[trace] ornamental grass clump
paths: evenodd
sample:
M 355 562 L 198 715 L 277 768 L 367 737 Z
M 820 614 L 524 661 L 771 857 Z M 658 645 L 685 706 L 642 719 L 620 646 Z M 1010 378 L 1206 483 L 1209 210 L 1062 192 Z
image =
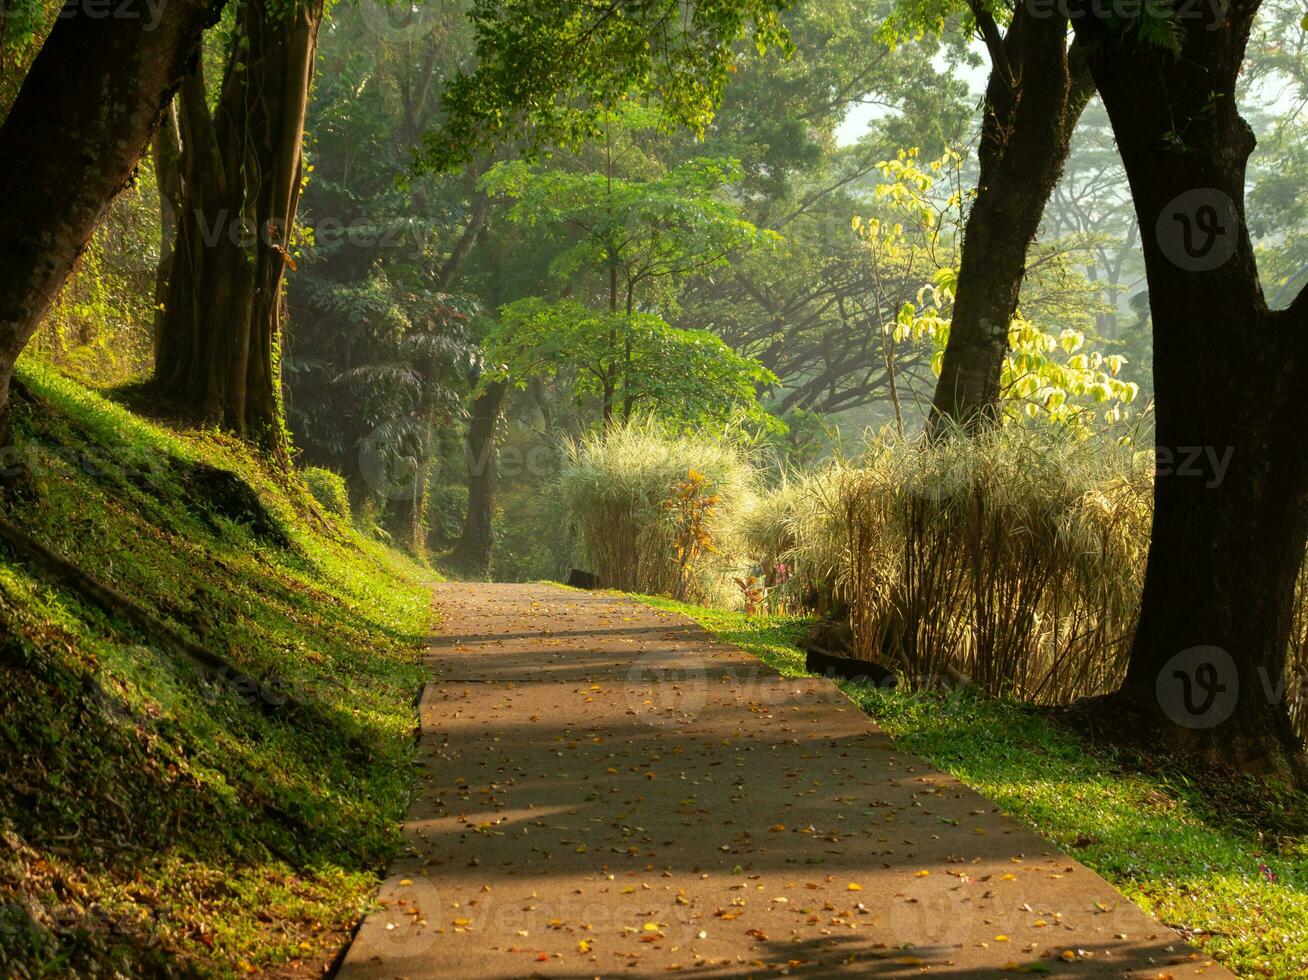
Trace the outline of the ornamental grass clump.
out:
M 569 444 L 560 480 L 561 497 L 586 559 L 603 586 L 700 602 L 721 598 L 741 555 L 738 526 L 754 495 L 756 475 L 729 435 L 671 433 L 649 420 L 611 426 Z
M 1051 703 L 1110 689 L 1121 675 L 1137 610 L 1149 524 L 1150 479 L 1142 460 L 1119 446 L 1065 437 L 1053 431 L 1013 426 L 972 437 L 913 442 L 883 436 L 871 441 L 862 459 L 836 461 L 804 481 L 804 501 L 791 509 L 792 561 L 826 580 L 849 612 L 857 656 L 891 661 L 912 678 L 933 679 L 964 674 L 990 691 Z
M 890 645 L 913 674 L 924 677 L 947 675 L 953 667 L 990 691 L 1042 702 L 1058 702 L 1111 689 L 1121 677 L 1138 608 L 1149 520 L 1150 478 L 1130 452 L 1114 445 L 1069 438 L 1055 431 L 1012 426 L 969 438 L 947 438 L 894 454 L 897 467 L 892 513 L 902 539 L 902 561 L 888 630 Z

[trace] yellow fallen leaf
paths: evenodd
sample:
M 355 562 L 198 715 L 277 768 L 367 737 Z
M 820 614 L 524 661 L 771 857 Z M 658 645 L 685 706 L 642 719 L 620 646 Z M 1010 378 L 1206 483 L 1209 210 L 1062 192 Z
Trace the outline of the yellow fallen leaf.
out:
M 847 891 L 862 891 L 862 886 L 857 883 L 852 882 L 847 885 Z

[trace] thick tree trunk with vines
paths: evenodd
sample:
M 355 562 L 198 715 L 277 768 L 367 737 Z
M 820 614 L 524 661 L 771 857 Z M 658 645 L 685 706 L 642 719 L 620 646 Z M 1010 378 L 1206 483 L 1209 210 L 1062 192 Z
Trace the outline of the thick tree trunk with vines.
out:
M 1241 770 L 1304 778 L 1308 770 L 1289 721 L 1286 668 L 1296 582 L 1308 538 L 1308 433 L 1303 406 L 1308 402 L 1308 292 L 1284 311 L 1271 311 L 1265 300 L 1244 215 L 1246 164 L 1256 141 L 1237 109 L 1236 84 L 1257 3 L 1232 4 L 1219 24 L 1185 20 L 1181 58 L 1112 29 L 1089 12 L 1076 21 L 1078 34 L 1096 46 L 1092 67 L 1125 164 L 1142 237 L 1153 322 L 1157 441 L 1163 462 L 1156 477 L 1154 516 L 1140 618 L 1124 686 L 1107 706 L 1128 710 L 1137 720 L 1136 731 Z M 1224 472 L 1187 463 L 1200 448 L 1230 459 Z
M 484 577 L 489 573 L 493 549 L 495 500 L 498 486 L 498 470 L 495 439 L 507 392 L 507 383 L 497 382 L 487 385 L 486 390 L 474 402 L 472 419 L 469 428 L 467 449 L 469 501 L 461 534 L 451 554 L 451 560 L 459 569 Z
M 308 0 L 289 8 L 272 8 L 269 0 L 245 0 L 238 14 L 239 33 L 249 42 L 231 53 L 216 110 L 209 112 L 202 74 L 185 79 L 178 104 L 182 137 L 182 204 L 172 273 L 160 333 L 154 380 L 159 390 L 209 421 L 258 443 L 282 465 L 287 465 L 287 447 L 282 416 L 279 353 L 283 314 L 282 285 L 302 180 L 302 139 L 317 36 L 323 13 L 322 0 Z
M 161 7 L 159 21 L 147 30 L 145 18 L 90 17 L 78 12 L 59 19 L 44 43 L 0 131 L 0 185 L 8 191 L 0 223 L 0 421 L 0 437 L 7 437 L 10 383 L 15 364 L 115 196 L 125 188 L 159 118 L 181 78 L 195 58 L 203 29 L 215 20 L 222 4 L 203 0 L 177 0 Z
M 1002 40 L 990 16 L 980 11 L 992 62 L 985 100 L 977 195 L 967 219 L 950 333 L 932 407 L 929 431 L 939 432 L 947 420 L 973 427 L 998 417 L 1002 368 L 1008 349 L 1008 329 L 1015 315 L 1026 266 L 1027 255 L 1069 153 L 1072 134 L 1094 88 L 1081 51 L 1068 52 L 1066 19 L 1034 12 L 1022 3 Z

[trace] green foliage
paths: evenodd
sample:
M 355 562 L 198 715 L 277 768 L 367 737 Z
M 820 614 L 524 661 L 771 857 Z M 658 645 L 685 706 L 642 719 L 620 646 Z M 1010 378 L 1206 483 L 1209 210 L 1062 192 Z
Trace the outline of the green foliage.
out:
M 4 119 L 39 48 L 39 43 L 52 25 L 62 5 L 45 0 L 6 0 L 0 7 L 0 122 Z
M 761 231 L 740 217 L 736 205 L 719 192 L 742 176 L 738 161 L 702 158 L 687 162 L 651 179 L 626 179 L 599 172 L 582 173 L 533 167 L 520 160 L 497 165 L 482 181 L 482 188 L 493 195 L 515 199 L 507 216 L 528 226 L 565 225 L 580 228 L 585 233 L 576 244 L 562 252 L 551 265 L 551 273 L 562 278 L 617 267 L 629 304 L 635 291 L 650 283 L 713 270 L 736 254 L 776 240 L 779 236 Z
M 483 343 L 492 377 L 524 386 L 529 379 L 555 378 L 566 369 L 573 400 L 599 399 L 605 420 L 650 412 L 684 426 L 741 416 L 760 426 L 780 427 L 757 403 L 757 390 L 778 380 L 758 363 L 738 355 L 709 331 L 672 328 L 655 310 L 674 307 L 677 285 L 691 275 L 707 275 L 739 253 L 763 246 L 776 238 L 740 218 L 737 206 L 724 195 L 724 186 L 741 175 L 736 161 L 698 158 L 642 180 L 614 176 L 611 150 L 602 172 L 543 169 L 520 161 L 498 164 L 480 182 L 487 194 L 513 200 L 506 216 L 527 228 L 544 228 L 572 238 L 550 262 L 550 273 L 581 291 L 589 302 L 570 297 L 552 303 L 534 296 L 505 305 Z M 640 130 L 641 118 L 630 113 L 608 120 L 623 137 Z
M 755 477 L 742 452 L 728 438 L 704 433 L 672 435 L 647 419 L 614 425 L 571 444 L 560 477 L 560 496 L 591 568 L 605 586 L 627 590 L 705 599 L 719 594 L 736 554 L 735 521 L 750 503 Z M 712 498 L 712 502 L 690 527 L 685 507 L 690 496 L 690 504 Z M 692 556 L 687 535 L 698 544 Z
M 315 517 L 306 490 L 284 486 L 244 445 L 209 432 L 175 431 L 152 425 L 45 369 L 30 366 L 19 373 L 38 403 L 18 399 L 15 447 L 28 472 L 22 493 L 5 496 L 5 518 L 188 636 L 232 661 L 232 675 L 202 673 L 162 637 L 147 635 L 5 549 L 0 561 L 0 679 L 10 693 L 0 725 L 0 906 L 8 917 L 0 934 L 0 971 L 8 975 L 153 975 L 321 969 L 344 940 L 400 840 L 396 828 L 411 795 L 412 695 L 421 681 L 420 638 L 431 628 L 426 573 L 352 533 Z M 261 706 L 249 679 L 274 680 L 302 706 Z
M 449 250 L 469 219 L 468 185 L 455 177 L 428 177 L 398 187 L 395 177 L 409 161 L 417 135 L 413 121 L 434 111 L 440 88 L 433 82 L 467 54 L 471 31 L 460 5 L 421 0 L 410 8 L 386 8 L 371 4 L 334 6 L 317 54 L 306 144 L 307 181 L 300 209 L 302 247 L 286 287 L 291 316 L 284 365 L 289 390 L 288 421 L 308 461 L 345 474 L 357 504 L 371 488 L 360 476 L 360 457 L 380 439 L 389 463 L 415 464 L 432 447 L 431 424 L 442 434 L 452 434 L 461 415 L 476 354 L 465 314 L 477 309 L 476 296 L 452 295 L 443 273 Z M 405 30 L 389 30 L 391 17 L 411 17 Z M 377 519 L 396 523 L 393 505 Z
M 888 294 L 881 308 L 890 312 L 880 327 L 896 343 L 931 344 L 933 373 L 939 375 L 949 334 L 949 321 L 956 287 L 964 197 L 960 180 L 961 155 L 952 150 L 922 166 L 916 149 L 908 149 L 880 165 L 882 179 L 874 189 L 882 208 L 879 218 L 853 218 L 853 229 L 865 246 L 876 282 L 916 278 L 922 284 L 913 299 L 896 303 Z M 1010 352 L 1005 359 L 1001 380 L 1008 418 L 1040 419 L 1087 434 L 1100 425 L 1125 422 L 1140 388 L 1119 376 L 1126 363 L 1125 355 L 1090 349 L 1092 327 L 1063 329 L 1056 334 L 1031 321 L 1021 309 L 1008 330 Z M 1056 263 L 1056 272 L 1065 279 L 1085 276 L 1065 263 Z
M 756 362 L 736 354 L 712 333 L 671 328 L 662 318 L 650 313 L 612 313 L 588 309 L 573 299 L 553 303 L 531 297 L 506 306 L 482 343 L 490 369 L 484 378 L 510 381 L 524 388 L 530 378 L 555 378 L 561 370 L 568 372 L 570 395 L 580 403 L 591 397 L 622 406 L 622 416 L 628 419 L 637 414 L 651 414 L 670 424 L 685 427 L 741 421 L 767 428 L 779 428 L 781 423 L 762 409 L 756 397 L 757 386 L 775 383 L 777 378 Z
M 749 34 L 758 50 L 787 43 L 777 15 L 784 0 L 653 0 L 636 4 L 603 0 L 574 4 L 519 0 L 474 0 L 470 16 L 476 32 L 476 68 L 456 72 L 444 94 L 442 127 L 426 137 L 426 162 L 437 167 L 456 167 L 481 150 L 518 140 L 527 152 L 559 144 L 577 145 L 602 133 L 605 115 L 633 96 L 655 101 L 666 126 L 687 126 L 699 134 L 709 122 L 740 56 L 736 42 Z
M 301 478 L 316 501 L 329 513 L 339 518 L 348 526 L 352 519 L 348 489 L 344 477 L 334 471 L 317 467 L 308 467 L 301 472 Z
M 52 363 L 89 385 L 107 387 L 148 378 L 153 366 L 154 294 L 160 243 L 158 196 L 155 175 L 149 161 L 142 161 L 133 187 L 114 202 L 47 314 L 29 348 L 30 354 Z

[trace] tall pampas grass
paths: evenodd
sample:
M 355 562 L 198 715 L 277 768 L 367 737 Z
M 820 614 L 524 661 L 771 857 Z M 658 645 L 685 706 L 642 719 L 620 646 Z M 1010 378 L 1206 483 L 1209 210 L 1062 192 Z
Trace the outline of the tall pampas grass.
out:
M 615 588 L 731 605 L 741 597 L 731 582 L 747 568 L 774 569 L 784 564 L 791 577 L 787 605 L 801 588 L 826 594 L 849 614 L 857 656 L 889 662 L 917 683 L 965 674 L 989 692 L 1052 705 L 1114 690 L 1124 675 L 1139 609 L 1152 513 L 1153 456 L 1106 440 L 1074 438 L 1051 428 L 1011 426 L 969 437 L 908 441 L 886 431 L 867 440 L 862 454 L 782 479 L 769 489 L 731 436 L 674 434 L 647 421 L 609 428 L 571 444 L 562 476 L 562 499 L 600 581 Z M 1287 669 L 1287 695 L 1295 728 L 1308 742 L 1308 563 L 1300 576 Z M 713 503 L 701 509 L 705 548 L 687 550 L 685 490 L 692 472 L 700 478 L 695 493 Z
M 729 433 L 674 433 L 647 419 L 608 427 L 567 444 L 567 457 L 560 476 L 560 495 L 589 562 L 602 585 L 626 591 L 673 596 L 694 601 L 724 600 L 742 555 L 739 522 L 754 500 L 757 476 Z M 679 506 L 679 495 L 698 480 L 698 508 Z M 699 527 L 687 528 L 691 510 Z
M 1061 436 L 1055 430 L 1009 427 L 973 437 L 911 442 L 884 435 L 872 441 L 862 459 L 836 461 L 806 481 L 808 502 L 791 510 L 794 561 L 824 578 L 849 609 L 858 656 L 896 660 L 911 677 L 935 678 L 961 671 L 990 691 L 1054 702 L 1110 688 L 1121 675 L 1136 613 L 1148 530 L 1150 487 L 1148 469 L 1126 449 Z

